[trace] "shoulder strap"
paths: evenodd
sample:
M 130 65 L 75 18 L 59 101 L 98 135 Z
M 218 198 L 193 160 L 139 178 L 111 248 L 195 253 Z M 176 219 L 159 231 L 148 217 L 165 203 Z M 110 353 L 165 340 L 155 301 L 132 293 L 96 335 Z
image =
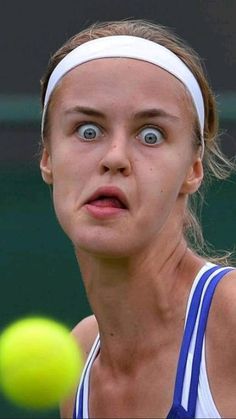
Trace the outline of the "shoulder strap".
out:
M 85 391 L 85 380 L 87 383 L 87 387 L 89 383 L 89 376 L 91 367 L 95 358 L 96 357 L 99 350 L 100 344 L 100 339 L 99 335 L 98 335 L 94 343 L 88 356 L 87 361 L 84 368 L 83 373 L 81 377 L 79 386 L 76 395 L 75 403 L 74 406 L 73 419 L 83 419 L 84 413 L 84 404 L 88 402 L 86 394 L 87 394 L 87 391 Z
M 202 293 L 204 286 L 206 282 L 215 271 L 219 270 L 219 266 L 214 266 L 205 272 L 200 279 L 197 285 L 192 298 L 186 323 L 183 337 L 180 352 L 178 364 L 177 369 L 173 401 L 175 405 L 181 404 L 184 378 L 187 360 L 188 353 L 194 329 L 199 307 Z
M 196 340 L 193 362 L 192 367 L 188 403 L 188 415 L 193 418 L 195 415 L 197 396 L 198 384 L 203 340 L 205 332 L 207 320 L 212 299 L 215 289 L 218 283 L 224 275 L 234 268 L 223 268 L 219 266 L 214 266 L 205 272 L 200 279 L 194 292 L 190 306 L 181 347 L 178 364 L 175 385 L 172 409 L 178 406 L 181 406 L 183 386 L 187 360 L 189 348 L 194 330 L 203 292 L 204 294 L 199 321 Z M 209 283 L 204 293 L 204 287 L 208 280 Z
M 197 332 L 193 361 L 192 367 L 190 387 L 189 391 L 188 408 L 189 413 L 193 418 L 195 415 L 196 405 L 198 390 L 199 376 L 202 353 L 203 338 L 205 334 L 206 326 L 210 308 L 215 289 L 220 280 L 230 271 L 233 269 L 231 268 L 225 268 L 216 274 L 212 279 L 207 288 L 203 299 L 201 311 L 199 321 Z

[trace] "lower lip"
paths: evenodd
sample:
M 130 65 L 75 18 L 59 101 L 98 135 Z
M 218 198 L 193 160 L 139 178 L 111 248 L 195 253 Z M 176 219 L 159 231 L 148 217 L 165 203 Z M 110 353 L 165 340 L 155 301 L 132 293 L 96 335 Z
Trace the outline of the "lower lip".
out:
M 95 217 L 96 218 L 102 219 L 106 218 L 123 214 L 126 209 L 114 207 L 101 207 L 89 204 L 86 204 L 85 207 L 89 214 Z

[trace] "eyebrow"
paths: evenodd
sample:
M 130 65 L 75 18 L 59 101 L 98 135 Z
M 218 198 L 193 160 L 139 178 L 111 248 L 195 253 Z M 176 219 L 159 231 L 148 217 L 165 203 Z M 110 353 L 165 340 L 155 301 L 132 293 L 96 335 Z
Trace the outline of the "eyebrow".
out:
M 180 119 L 178 116 L 167 112 L 164 110 L 163 109 L 151 108 L 152 109 L 148 109 L 140 111 L 134 114 L 134 118 L 139 119 L 145 118 L 160 117 L 176 120 Z
M 136 112 L 132 115 L 132 118 L 136 119 L 140 119 L 157 117 L 161 117 L 173 120 L 175 120 L 175 121 L 180 119 L 179 117 L 173 114 L 169 113 L 162 109 L 154 108 L 149 108 L 151 109 L 147 109 Z M 71 108 L 70 108 L 65 111 L 65 115 L 68 115 L 80 113 L 90 116 L 98 117 L 101 118 L 105 118 L 106 116 L 104 113 L 93 108 L 82 106 L 75 106 Z
M 89 116 L 93 116 L 103 118 L 106 116 L 101 112 L 95 109 L 88 107 L 80 106 L 76 106 L 71 108 L 70 108 L 65 111 L 65 115 L 75 114 L 80 113 L 82 113 Z

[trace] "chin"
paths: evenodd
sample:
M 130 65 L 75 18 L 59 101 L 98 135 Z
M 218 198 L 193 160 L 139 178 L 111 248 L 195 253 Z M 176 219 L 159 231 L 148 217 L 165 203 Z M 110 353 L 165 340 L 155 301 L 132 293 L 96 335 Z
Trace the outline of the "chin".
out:
M 112 237 L 112 234 L 106 235 L 94 235 L 90 234 L 82 235 L 81 232 L 75 237 L 71 238 L 71 239 L 76 250 L 79 254 L 80 252 L 87 253 L 96 257 L 107 258 L 123 258 L 128 256 L 133 251 L 133 247 L 131 244 L 127 243 L 127 239 L 121 238 L 123 237 L 118 238 L 117 235 Z
M 79 242 L 75 243 L 74 245 L 79 254 L 80 250 L 84 253 L 88 253 L 92 256 L 99 258 L 105 258 L 112 259 L 128 257 L 129 253 L 128 249 L 124 249 L 124 246 L 120 246 L 116 243 L 107 243 L 109 242 L 103 243 L 83 243 L 79 241 Z
M 146 236 L 144 236 L 143 232 L 138 234 L 131 228 L 127 228 L 127 225 L 122 225 L 117 224 L 98 226 L 80 222 L 71 224 L 63 229 L 73 244 L 77 254 L 81 251 L 85 254 L 88 254 L 103 258 L 126 258 L 132 256 L 141 251 L 146 245 Z

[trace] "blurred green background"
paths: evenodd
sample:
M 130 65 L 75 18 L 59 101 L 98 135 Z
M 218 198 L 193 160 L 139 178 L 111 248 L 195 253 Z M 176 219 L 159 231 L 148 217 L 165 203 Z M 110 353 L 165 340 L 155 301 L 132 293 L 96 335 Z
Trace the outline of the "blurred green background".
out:
M 132 17 L 150 19 L 172 28 L 200 53 L 217 96 L 220 114 L 220 125 L 222 132 L 222 148 L 228 156 L 235 156 L 236 146 L 236 86 L 235 82 L 236 48 L 236 29 L 235 24 L 236 2 L 232 0 L 178 0 L 145 0 L 113 0 L 71 1 L 62 3 L 55 0 L 36 2 L 23 0 L 19 2 L 2 2 L 0 18 L 1 71 L 0 84 L 0 229 L 0 276 L 1 280 L 0 303 L 0 330 L 19 317 L 31 315 L 46 315 L 63 322 L 71 328 L 83 317 L 90 312 L 72 246 L 58 225 L 52 205 L 49 188 L 42 181 L 38 165 L 38 147 L 40 136 L 39 80 L 45 69 L 50 55 L 70 36 L 89 24 L 99 20 L 108 20 Z M 236 214 L 236 177 L 232 176 L 229 181 L 220 183 L 216 182 L 209 187 L 202 215 L 205 238 L 217 248 L 228 250 L 234 248 L 236 232 L 235 218 Z M 59 416 L 58 410 L 47 412 L 31 412 L 17 408 L 3 398 L 0 393 L 0 419 L 43 418 L 55 418 Z

